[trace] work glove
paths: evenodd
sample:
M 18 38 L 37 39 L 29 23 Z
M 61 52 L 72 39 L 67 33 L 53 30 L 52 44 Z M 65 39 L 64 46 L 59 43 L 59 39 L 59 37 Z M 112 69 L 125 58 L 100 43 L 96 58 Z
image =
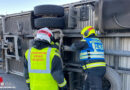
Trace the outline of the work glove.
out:
M 30 83 L 27 83 L 28 89 L 30 90 Z

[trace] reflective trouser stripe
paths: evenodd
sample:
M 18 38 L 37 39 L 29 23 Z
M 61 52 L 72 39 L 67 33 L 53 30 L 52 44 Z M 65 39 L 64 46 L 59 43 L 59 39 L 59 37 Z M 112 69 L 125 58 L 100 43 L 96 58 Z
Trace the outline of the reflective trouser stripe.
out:
M 64 82 L 60 84 L 57 85 L 60 87 L 64 87 L 67 83 L 67 82 L 64 78 Z
M 87 64 L 82 66 L 83 68 L 84 69 L 97 67 L 101 67 L 104 66 L 105 68 L 106 64 L 105 62 L 95 62 L 97 63 L 93 63 Z
M 48 48 L 47 55 L 47 57 L 46 60 L 47 58 L 46 63 L 46 70 L 41 70 L 31 69 L 31 62 L 30 57 L 31 53 L 31 49 L 30 47 L 28 54 L 28 67 L 29 73 L 51 73 L 50 66 L 50 58 L 51 48 Z
M 30 79 L 28 79 L 27 78 L 26 83 L 30 83 Z

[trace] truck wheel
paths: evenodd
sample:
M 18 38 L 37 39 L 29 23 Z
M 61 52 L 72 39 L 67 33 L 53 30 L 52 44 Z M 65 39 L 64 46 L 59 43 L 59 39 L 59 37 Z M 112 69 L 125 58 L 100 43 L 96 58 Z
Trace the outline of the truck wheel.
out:
M 52 15 L 60 17 L 64 16 L 64 8 L 62 6 L 52 5 L 39 5 L 41 6 L 36 6 L 34 9 L 34 15 L 39 16 L 48 15 Z
M 107 66 L 106 71 L 105 77 L 107 80 L 106 84 L 111 84 L 106 86 L 110 87 L 110 89 L 106 88 L 102 90 L 121 90 L 122 89 L 121 78 L 117 72 L 113 69 L 109 67 L 108 68 Z
M 50 28 L 54 28 L 54 29 L 58 28 L 59 29 L 63 29 L 65 26 L 64 17 L 58 17 L 60 18 L 54 17 L 49 17 L 45 18 L 36 18 L 34 21 L 35 28 L 37 28 L 37 29 L 46 27 Z

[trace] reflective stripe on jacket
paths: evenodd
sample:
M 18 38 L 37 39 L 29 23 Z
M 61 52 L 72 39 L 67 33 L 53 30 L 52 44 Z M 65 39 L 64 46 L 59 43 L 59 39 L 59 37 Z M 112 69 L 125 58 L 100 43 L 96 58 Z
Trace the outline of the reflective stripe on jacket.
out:
M 25 56 L 28 61 L 28 69 L 29 73 L 30 85 L 31 90 L 58 90 L 58 84 L 53 78 L 51 74 L 51 66 L 52 60 L 54 56 L 55 55 L 59 56 L 59 54 L 54 51 L 57 49 L 53 48 L 44 48 L 41 50 L 39 50 L 35 48 L 30 48 L 32 49 L 27 50 L 25 54 Z
M 84 69 L 97 67 L 106 66 L 106 64 L 104 58 L 104 50 L 102 42 L 97 38 L 85 38 L 81 41 L 85 41 L 88 45 L 88 48 L 86 48 L 80 51 L 80 61 L 86 61 L 87 63 L 87 64 L 82 66 L 83 68 Z M 102 60 L 102 62 L 97 61 L 99 60 Z

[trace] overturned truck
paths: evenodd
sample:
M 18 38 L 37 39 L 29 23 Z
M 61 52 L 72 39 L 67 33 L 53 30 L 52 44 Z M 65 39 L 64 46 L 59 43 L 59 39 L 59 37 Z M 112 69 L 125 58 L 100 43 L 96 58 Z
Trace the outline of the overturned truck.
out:
M 67 78 L 69 90 L 82 90 L 82 86 L 84 81 L 84 73 L 81 67 L 78 63 L 79 59 L 78 52 L 73 52 L 68 48 L 73 42 L 82 38 L 80 32 L 82 28 L 88 25 L 94 26 L 96 28 L 98 36 L 102 41 L 104 45 L 105 51 L 105 57 L 107 64 L 107 71 L 103 80 L 103 90 L 129 90 L 130 86 L 129 87 L 130 81 L 130 63 L 129 59 L 130 55 L 129 45 L 130 37 L 130 26 L 128 22 L 130 21 L 128 17 L 130 16 L 129 5 L 129 0 L 122 1 L 124 0 L 98 0 L 100 1 L 94 0 L 87 1 L 82 1 L 63 5 L 63 7 L 55 5 L 44 5 L 36 6 L 33 11 L 19 13 L 15 14 L 7 15 L 1 15 L 0 22 L 0 43 L 1 47 L 0 48 L 1 52 L 0 53 L 0 57 L 3 63 L 3 68 L 7 73 L 11 73 L 23 76 L 24 56 L 25 51 L 32 46 L 33 38 L 34 38 L 33 34 L 36 30 L 40 28 L 45 27 L 53 28 L 52 32 L 53 32 L 55 37 L 61 39 L 59 40 L 60 44 L 59 49 L 64 63 L 64 67 L 65 77 Z M 123 9 L 125 6 L 125 10 Z

